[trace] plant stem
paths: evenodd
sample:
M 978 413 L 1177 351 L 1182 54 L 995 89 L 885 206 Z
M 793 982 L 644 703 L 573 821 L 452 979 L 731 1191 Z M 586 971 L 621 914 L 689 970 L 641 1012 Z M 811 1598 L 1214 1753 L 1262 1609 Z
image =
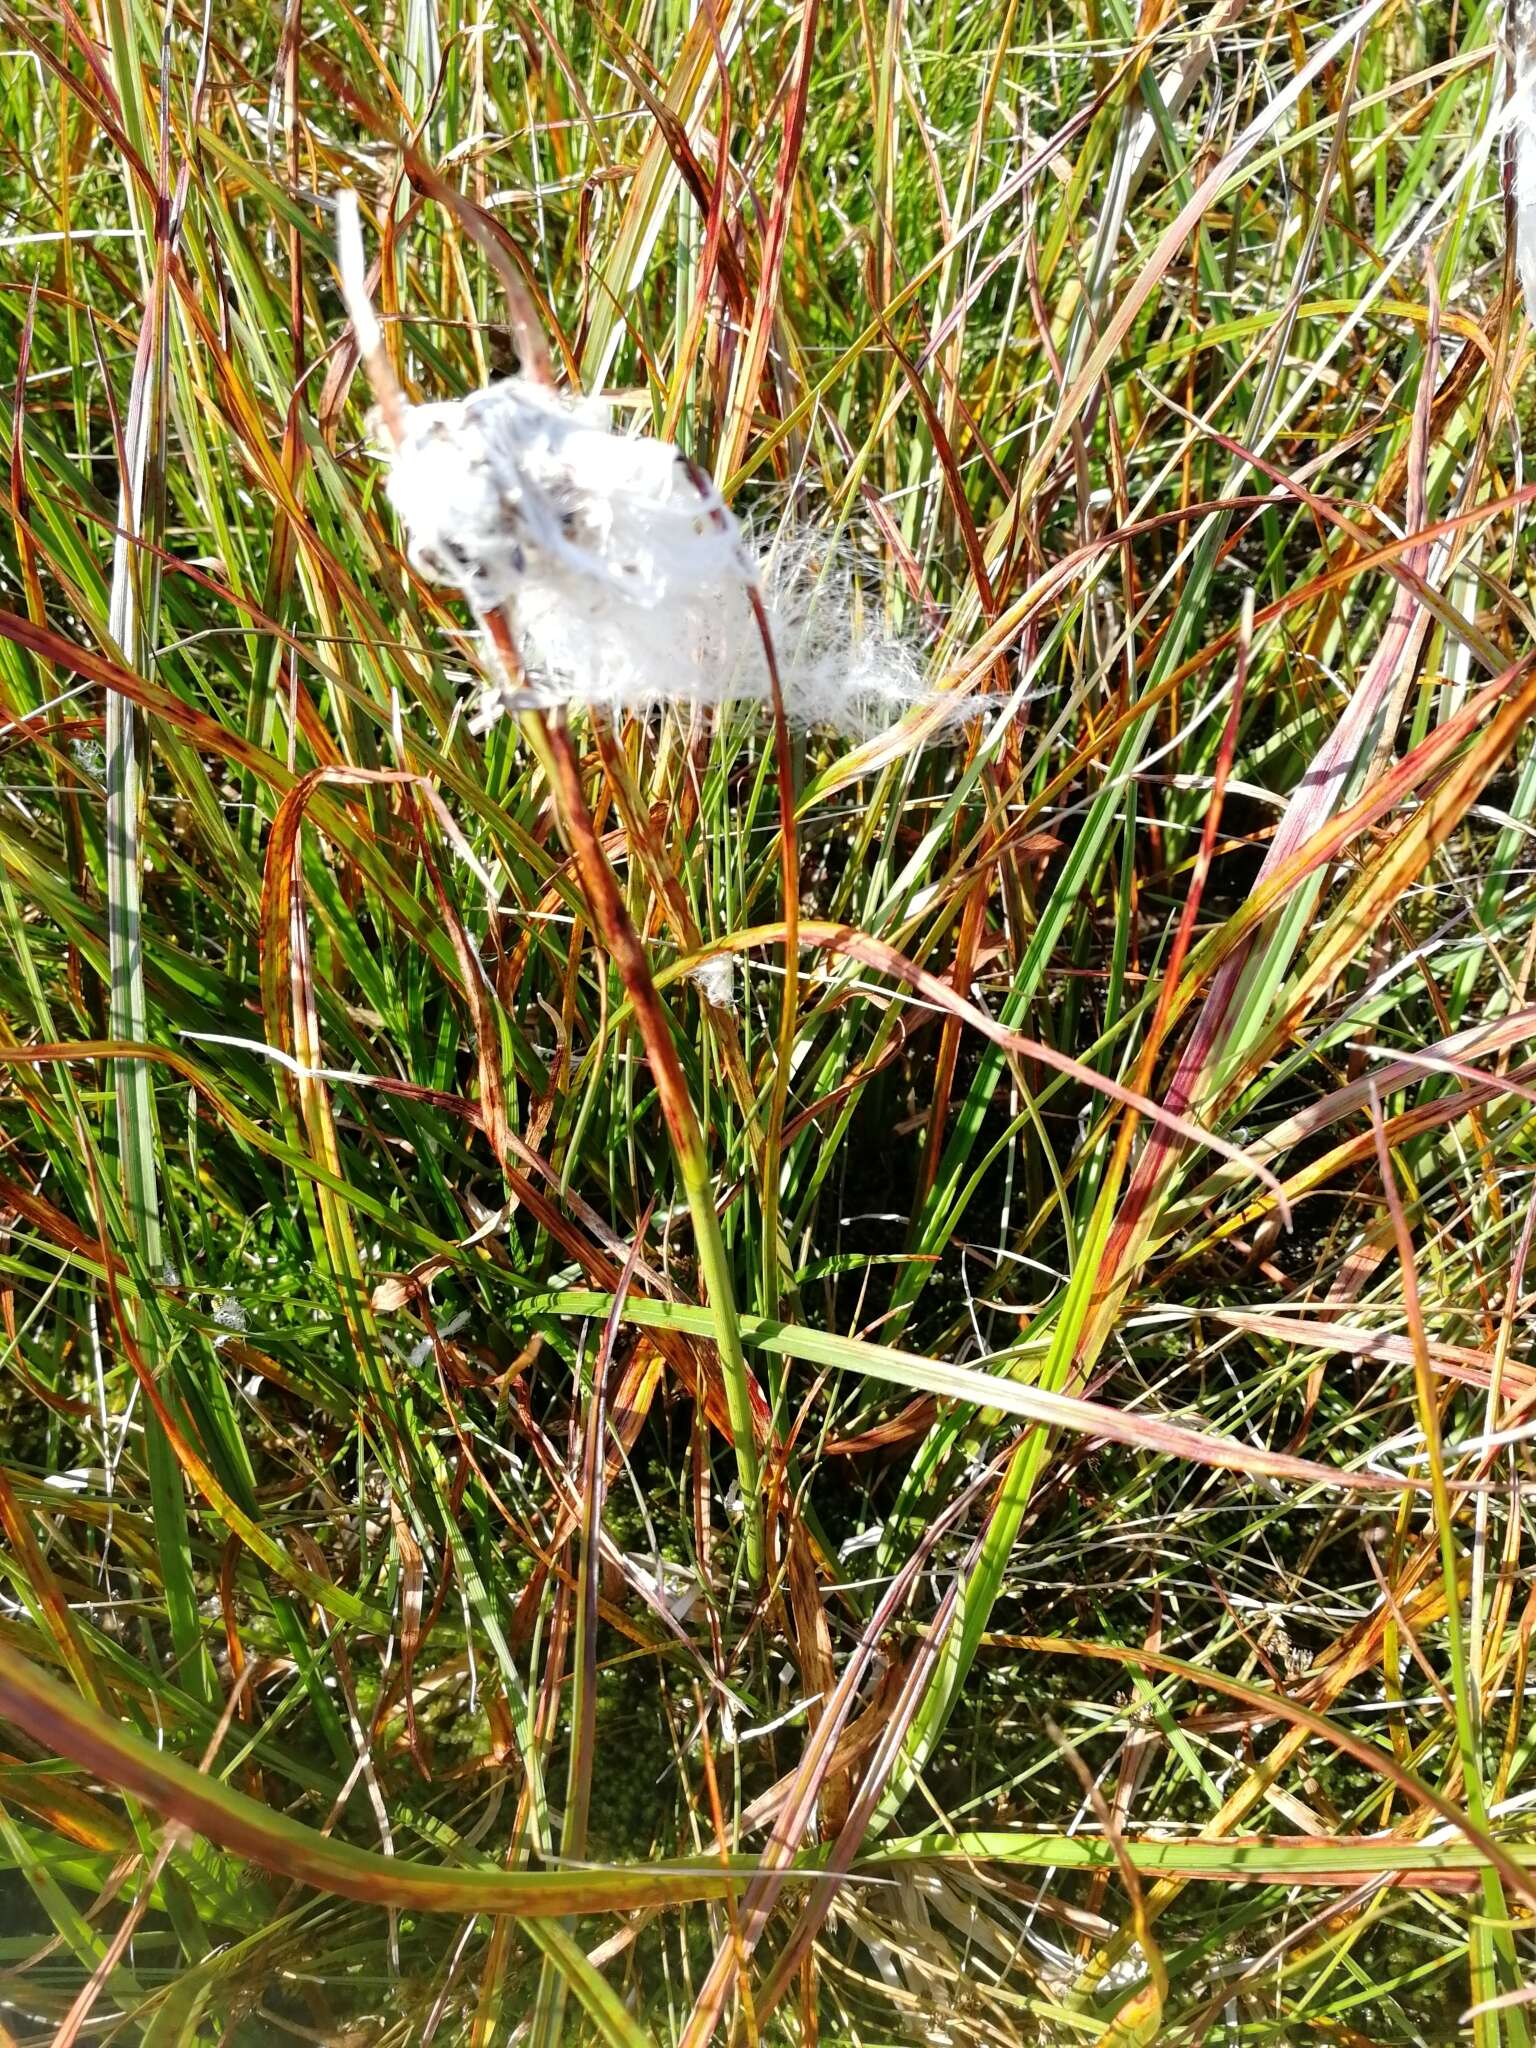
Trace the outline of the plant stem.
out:
M 799 994 L 799 865 L 793 756 L 771 626 L 760 591 L 754 585 L 749 597 L 760 634 L 771 687 L 780 820 L 785 946 L 785 971 L 774 1072 L 762 1152 L 761 1195 L 765 1242 L 763 1248 L 764 1313 L 776 1319 L 780 1311 L 781 1246 L 780 1149 L 798 1022 Z
M 595 926 L 626 988 L 649 1061 L 693 1223 L 704 1293 L 712 1314 L 742 1495 L 749 1575 L 760 1583 L 764 1567 L 763 1513 L 750 1381 L 740 1334 L 733 1279 L 718 1220 L 704 1142 L 675 1045 L 670 1014 L 656 988 L 643 949 L 599 842 L 581 783 L 579 767 L 564 721 L 533 710 L 522 713 L 523 729 L 551 777 L 564 836 L 574 856 Z M 488 622 L 498 654 L 517 674 L 517 655 L 505 623 L 495 616 Z

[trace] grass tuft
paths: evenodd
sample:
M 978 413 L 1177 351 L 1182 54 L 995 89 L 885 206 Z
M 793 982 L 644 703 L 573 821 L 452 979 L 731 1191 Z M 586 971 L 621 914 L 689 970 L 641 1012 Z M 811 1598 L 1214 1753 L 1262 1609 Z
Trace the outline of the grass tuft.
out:
M 445 0 L 208 9 L 174 0 L 0 0 L 0 927 L 0 2044 L 672 2042 L 1530 2047 L 1536 1859 L 1529 1529 L 1536 973 L 1536 625 L 1527 584 L 1530 333 L 1505 229 L 1503 11 L 1495 5 L 1061 1 Z M 616 420 L 675 443 L 864 649 L 889 650 L 906 714 L 889 728 L 807 729 L 769 657 L 761 703 L 470 719 L 517 644 L 415 568 L 385 490 L 366 386 L 449 402 L 517 369 L 613 400 Z M 353 334 L 336 265 L 337 197 L 353 191 L 366 222 L 377 330 Z

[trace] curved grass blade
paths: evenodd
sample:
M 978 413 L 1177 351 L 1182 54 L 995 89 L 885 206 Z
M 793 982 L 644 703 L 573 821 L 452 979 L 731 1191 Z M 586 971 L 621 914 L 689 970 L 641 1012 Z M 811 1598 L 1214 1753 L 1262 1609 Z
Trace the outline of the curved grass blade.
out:
M 536 1919 L 718 1899 L 742 1887 L 751 1870 L 663 1865 L 529 1871 L 419 1865 L 349 1846 L 273 1810 L 149 1744 L 96 1710 L 7 1646 L 0 1648 L 0 1715 L 53 1754 L 64 1756 L 216 1846 L 285 1877 L 362 1903 L 423 1911 L 501 1914 Z

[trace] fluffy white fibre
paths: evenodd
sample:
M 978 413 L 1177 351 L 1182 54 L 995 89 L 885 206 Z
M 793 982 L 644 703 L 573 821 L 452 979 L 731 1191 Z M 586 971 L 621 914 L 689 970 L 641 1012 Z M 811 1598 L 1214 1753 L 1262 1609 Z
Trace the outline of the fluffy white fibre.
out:
M 697 987 L 705 1002 L 715 1009 L 728 1010 L 736 1008 L 736 963 L 733 955 L 725 953 L 714 955 L 688 970 L 687 979 Z
M 226 1293 L 216 1297 L 212 1305 L 212 1315 L 215 1325 L 223 1331 L 244 1333 L 248 1326 L 246 1312 L 236 1297 Z
M 865 588 L 847 551 L 834 550 L 816 530 L 790 528 L 779 531 L 763 548 L 757 563 L 759 585 L 770 624 L 787 716 L 795 723 L 864 738 L 888 729 L 910 709 L 940 701 L 925 682 L 919 649 L 887 627 L 876 589 Z M 750 686 L 733 694 L 767 699 L 771 694 L 758 624 L 752 619 L 742 661 Z M 973 704 L 957 699 L 947 706 L 950 721 L 971 715 Z
M 458 587 L 480 616 L 505 606 L 512 620 L 535 702 L 575 701 L 635 712 L 661 704 L 715 705 L 771 699 L 769 667 L 750 592 L 761 591 L 788 715 L 797 723 L 863 736 L 886 728 L 911 706 L 931 701 L 914 654 L 861 606 L 850 571 L 809 537 L 755 549 L 705 477 L 669 443 L 615 433 L 607 406 L 513 378 L 457 402 L 409 408 L 386 487 L 408 537 L 410 559 L 425 576 Z M 475 721 L 483 727 L 507 707 L 493 689 Z
M 675 447 L 613 433 L 607 407 L 597 401 L 570 398 L 515 377 L 488 387 L 461 401 L 410 408 L 391 465 L 387 491 L 409 534 L 411 559 L 428 577 L 458 585 L 481 614 L 510 602 L 526 624 L 525 609 L 538 594 L 574 619 L 611 610 L 655 611 L 698 591 L 747 580 L 737 530 L 714 496 L 701 493 Z

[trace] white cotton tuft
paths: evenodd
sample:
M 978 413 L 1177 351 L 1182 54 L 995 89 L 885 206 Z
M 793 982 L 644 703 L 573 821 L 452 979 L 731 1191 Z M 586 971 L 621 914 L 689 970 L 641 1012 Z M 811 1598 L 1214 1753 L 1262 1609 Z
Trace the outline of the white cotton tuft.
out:
M 716 1010 L 733 1010 L 736 1006 L 736 963 L 733 954 L 724 953 L 711 956 L 687 971 L 687 979 L 695 985 L 706 1003 Z
M 616 433 L 602 401 L 569 397 L 514 377 L 455 402 L 408 408 L 386 488 L 406 532 L 410 558 L 422 575 L 458 587 L 481 617 L 504 606 L 514 628 L 534 703 L 577 702 L 638 713 L 662 704 L 714 706 L 771 699 L 770 670 L 751 593 L 761 593 L 790 720 L 861 737 L 887 728 L 912 706 L 932 703 L 916 655 L 861 604 L 854 577 L 812 536 L 778 543 L 759 555 L 704 475 L 667 442 Z M 483 728 L 507 707 L 493 688 L 474 722 Z
M 571 399 L 525 379 L 513 377 L 462 400 L 411 408 L 391 465 L 387 491 L 409 535 L 411 559 L 426 576 L 457 585 L 480 614 L 511 603 L 525 631 L 537 623 L 558 654 L 566 654 L 558 635 L 580 633 L 584 619 L 656 611 L 748 579 L 737 528 L 712 494 L 701 493 L 682 457 L 670 444 L 615 434 L 601 401 Z M 562 614 L 559 627 L 544 612 Z
M 926 684 L 919 649 L 887 625 L 877 591 L 864 587 L 849 551 L 833 549 L 814 529 L 790 529 L 777 533 L 759 557 L 758 572 L 780 672 L 786 711 L 791 721 L 806 728 L 825 728 L 862 740 L 889 729 L 909 710 L 943 702 Z M 760 677 L 761 687 L 744 694 L 770 695 L 756 621 L 746 659 Z M 966 699 L 953 699 L 945 707 L 947 724 L 970 716 L 975 707 Z
M 1536 0 L 1508 0 L 1507 29 L 1513 68 L 1513 90 L 1510 113 L 1513 160 L 1515 258 L 1528 318 L 1536 325 Z
M 217 1327 L 225 1332 L 243 1333 L 247 1330 L 248 1322 L 245 1310 L 236 1297 L 231 1294 L 225 1293 L 217 1296 L 212 1303 L 212 1319 Z

